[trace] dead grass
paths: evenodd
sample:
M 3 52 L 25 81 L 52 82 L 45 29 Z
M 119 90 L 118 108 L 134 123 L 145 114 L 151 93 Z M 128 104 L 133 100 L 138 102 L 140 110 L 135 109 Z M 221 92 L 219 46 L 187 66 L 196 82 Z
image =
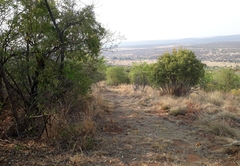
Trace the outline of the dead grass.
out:
M 202 114 L 216 115 L 216 114 L 225 112 L 225 115 L 232 113 L 230 117 L 235 117 L 235 115 L 240 115 L 240 99 L 236 95 L 220 92 L 218 91 L 206 93 L 206 92 L 199 90 L 192 93 L 187 96 L 183 97 L 178 97 L 167 95 L 161 95 L 157 90 L 150 88 L 152 87 L 147 87 L 144 91 L 138 90 L 140 91 L 134 91 L 131 85 L 124 84 L 117 87 L 114 89 L 120 93 L 128 94 L 129 97 L 139 98 L 139 105 L 143 105 L 147 101 L 151 105 L 153 110 L 169 110 L 171 115 L 191 113 L 199 115 Z
M 228 95 L 227 99 L 226 99 L 223 107 L 226 111 L 231 112 L 237 114 L 239 114 L 240 116 L 240 98 L 236 97 L 235 95 L 229 94 Z
M 96 129 L 96 125 L 91 116 L 87 115 L 78 115 L 80 117 L 79 122 L 72 122 L 65 117 L 60 117 L 62 116 L 54 115 L 56 116 L 51 118 L 51 122 L 49 122 L 47 132 L 46 131 L 42 137 L 43 141 L 44 140 L 51 144 L 52 144 L 56 147 L 67 150 L 68 149 L 75 151 L 82 151 L 82 149 L 89 149 L 93 148 L 92 142 L 91 138 L 92 139 L 95 133 Z M 77 115 L 75 115 L 75 119 L 76 117 Z
M 225 93 L 219 92 L 215 91 L 217 92 L 206 93 L 202 92 L 199 96 L 194 96 L 195 99 L 200 98 L 201 103 L 200 107 L 202 107 L 202 113 L 200 118 L 197 122 L 205 131 L 209 131 L 213 133 L 218 136 L 223 136 L 238 139 L 240 139 L 239 126 L 240 119 L 239 106 L 239 99 L 235 96 L 229 93 Z
M 133 91 L 130 85 L 123 85 L 118 88 L 118 90 L 127 93 L 133 97 L 136 97 L 140 99 L 139 105 L 144 105 L 144 101 L 150 101 L 150 105 L 152 106 L 152 110 L 165 110 L 169 115 L 174 116 L 184 116 L 188 119 L 197 121 L 194 124 L 198 124 L 200 128 L 201 128 L 208 132 L 211 132 L 218 136 L 224 136 L 239 139 L 239 130 L 235 124 L 239 124 L 240 114 L 240 103 L 238 98 L 234 95 L 220 92 L 216 91 L 207 93 L 200 90 L 189 95 L 185 97 L 177 97 L 166 95 L 160 95 L 160 93 L 150 88 L 144 91 Z
M 216 91 L 214 92 L 212 92 L 208 93 L 206 100 L 210 103 L 214 104 L 216 106 L 222 106 L 224 103 L 224 97 L 223 93 Z
M 218 136 L 222 136 L 238 139 L 240 139 L 240 134 L 238 130 L 231 127 L 229 125 L 223 121 L 211 121 L 213 122 L 208 122 L 210 123 L 206 126 L 208 126 L 208 130 Z
M 83 154 L 81 153 L 79 154 L 75 154 L 75 155 L 70 157 L 70 160 L 73 165 L 86 165 L 86 166 L 90 164 L 90 159 Z
M 176 116 L 181 115 L 185 115 L 187 112 L 187 106 L 185 105 L 181 106 L 176 106 L 170 109 L 169 114 L 170 115 Z
M 217 116 L 218 118 L 224 120 L 224 119 L 229 120 L 227 119 L 234 120 L 235 121 L 239 119 L 235 113 L 227 111 L 223 111 L 217 114 Z
M 85 149 L 93 149 L 95 145 L 94 144 L 94 137 L 96 130 L 97 126 L 95 120 L 98 117 L 105 111 L 108 109 L 106 101 L 101 95 L 103 91 L 107 91 L 107 88 L 104 83 L 100 83 L 92 86 L 92 95 L 87 98 L 81 100 L 78 107 L 66 106 L 60 104 L 59 108 L 56 112 L 56 114 L 52 115 L 47 125 L 47 129 L 43 135 L 42 139 L 62 149 L 69 149 L 73 151 L 81 151 Z

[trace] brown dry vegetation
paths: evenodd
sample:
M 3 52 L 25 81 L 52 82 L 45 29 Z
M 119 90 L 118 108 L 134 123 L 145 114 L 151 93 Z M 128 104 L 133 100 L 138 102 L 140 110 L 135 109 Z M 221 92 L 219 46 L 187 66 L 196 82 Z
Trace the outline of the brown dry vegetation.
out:
M 48 129 L 48 136 L 36 141 L 26 139 L 22 140 L 10 139 L 0 140 L 0 165 L 75 165 L 90 166 L 95 165 L 104 166 L 108 165 L 127 166 L 184 165 L 214 165 L 218 166 L 231 165 L 235 166 L 240 165 L 240 96 L 218 92 L 207 93 L 200 91 L 196 91 L 185 97 L 162 96 L 156 91 L 148 88 L 144 91 L 134 91 L 131 85 L 122 85 L 114 87 L 108 86 L 103 82 L 93 86 L 92 93 L 93 97 L 85 101 L 85 108 L 78 108 L 85 111 L 76 111 L 71 112 L 69 108 L 62 108 L 61 114 L 56 115 L 52 120 L 51 125 Z

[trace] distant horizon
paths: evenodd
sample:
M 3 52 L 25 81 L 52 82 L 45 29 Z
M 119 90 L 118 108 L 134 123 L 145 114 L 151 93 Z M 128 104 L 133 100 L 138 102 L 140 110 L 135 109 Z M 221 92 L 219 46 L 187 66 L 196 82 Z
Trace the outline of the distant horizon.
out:
M 140 42 L 155 41 L 169 41 L 176 40 L 191 39 L 204 39 L 211 38 L 220 37 L 233 36 L 237 36 L 239 35 L 240 37 L 240 33 L 238 34 L 222 35 L 211 36 L 199 37 L 187 37 L 183 38 L 185 37 L 181 38 L 172 38 L 160 39 L 156 39 L 140 40 L 123 40 L 121 41 L 128 42 Z
M 175 39 L 170 39 L 162 40 L 164 39 L 156 40 L 148 40 L 130 41 L 123 41 L 117 46 L 121 47 L 130 46 L 156 45 L 160 45 L 183 44 L 183 45 L 190 44 L 203 44 L 217 42 L 240 42 L 240 34 L 237 34 L 233 35 L 223 35 L 207 37 L 198 37 Z

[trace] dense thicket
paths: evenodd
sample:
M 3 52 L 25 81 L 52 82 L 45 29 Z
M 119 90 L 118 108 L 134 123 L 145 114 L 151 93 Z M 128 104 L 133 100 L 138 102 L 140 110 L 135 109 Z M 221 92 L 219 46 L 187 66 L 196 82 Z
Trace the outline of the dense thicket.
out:
M 82 7 L 73 0 L 38 0 L 34 1 L 24 0 L 2 0 L 0 8 L 0 98 L 0 102 L 3 110 L 9 106 L 18 125 L 18 135 L 22 132 L 40 133 L 44 130 L 44 126 L 50 113 L 48 108 L 54 108 L 55 104 L 64 103 L 68 98 L 67 94 L 71 92 L 75 92 L 75 94 L 83 96 L 87 94 L 94 79 L 100 79 L 97 75 L 98 67 L 102 65 L 103 60 L 98 56 L 102 45 L 101 41 L 106 37 L 107 33 L 100 23 L 96 21 L 95 15 L 92 5 Z M 18 111 L 23 109 L 23 113 Z

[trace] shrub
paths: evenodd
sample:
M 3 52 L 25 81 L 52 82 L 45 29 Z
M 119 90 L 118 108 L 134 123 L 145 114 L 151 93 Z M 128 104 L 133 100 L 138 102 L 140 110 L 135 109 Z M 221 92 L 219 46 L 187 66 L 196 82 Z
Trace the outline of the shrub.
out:
M 132 67 L 129 73 L 129 77 L 130 81 L 133 85 L 133 89 L 135 90 L 139 90 L 140 89 L 144 90 L 146 86 L 148 83 L 148 75 L 149 65 L 145 62 L 141 63 L 134 63 L 133 62 Z
M 119 66 L 116 66 L 112 67 L 108 67 L 106 71 L 106 82 L 108 85 L 112 85 L 116 86 L 120 84 L 129 83 L 128 75 L 127 72 L 126 72 L 124 67 Z
M 240 86 L 240 78 L 235 73 L 233 69 L 229 68 L 222 68 L 218 71 L 215 71 L 214 76 L 214 82 L 216 82 L 216 90 L 220 90 L 226 92 L 228 92 L 233 89 L 238 89 Z
M 236 74 L 235 73 L 233 69 L 229 68 L 219 68 L 221 69 L 216 69 L 212 71 L 209 70 L 205 71 L 205 73 L 204 77 L 200 80 L 200 86 L 203 90 L 208 92 L 210 91 L 214 91 L 218 90 L 226 92 L 232 91 L 231 90 L 240 88 L 240 79 L 238 75 Z
M 205 70 L 204 77 L 201 78 L 199 82 L 200 88 L 207 92 L 212 91 L 214 91 L 216 89 L 215 84 L 213 79 L 213 75 L 211 71 L 207 70 Z
M 177 96 L 186 95 L 184 94 L 190 93 L 189 92 L 191 88 L 199 83 L 200 78 L 204 76 L 204 67 L 205 65 L 198 60 L 195 55 L 195 53 L 190 50 L 180 48 L 179 50 L 174 49 L 170 55 L 170 53 L 166 53 L 159 57 L 157 63 L 153 66 L 151 76 L 151 81 L 155 87 L 159 88 L 163 94 L 169 94 Z

